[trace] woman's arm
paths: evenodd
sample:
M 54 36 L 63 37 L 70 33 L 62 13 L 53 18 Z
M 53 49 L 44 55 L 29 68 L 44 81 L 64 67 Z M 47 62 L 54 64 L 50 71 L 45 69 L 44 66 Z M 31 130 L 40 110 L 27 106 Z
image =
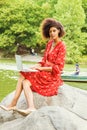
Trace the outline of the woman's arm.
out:
M 42 71 L 47 71 L 52 72 L 52 67 L 41 67 L 39 66 L 34 69 L 36 69 Z

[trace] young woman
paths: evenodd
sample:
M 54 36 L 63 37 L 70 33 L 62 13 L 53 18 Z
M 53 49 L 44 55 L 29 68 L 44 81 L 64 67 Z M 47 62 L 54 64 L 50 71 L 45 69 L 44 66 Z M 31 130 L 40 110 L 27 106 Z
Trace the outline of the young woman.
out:
M 37 92 L 37 93 L 47 97 L 50 96 L 57 95 L 58 93 L 58 89 L 62 84 L 63 86 L 63 82 L 61 79 L 61 72 L 63 71 L 65 60 L 66 48 L 64 43 L 61 39 L 61 37 L 63 37 L 65 33 L 62 24 L 54 19 L 50 18 L 48 18 L 43 20 L 41 25 L 42 33 L 43 37 L 49 39 L 47 45 L 46 44 L 46 49 L 43 57 L 41 62 L 39 62 L 37 66 L 31 69 L 35 69 L 39 71 L 35 72 L 25 72 L 21 71 L 20 73 L 20 77 L 19 77 L 17 85 L 15 94 L 13 99 L 11 103 L 7 107 L 1 106 L 2 108 L 6 110 L 10 110 L 14 109 L 23 114 L 28 114 L 36 109 L 34 105 L 33 99 L 33 95 L 32 91 Z M 15 108 L 16 105 L 22 91 L 23 90 L 27 101 L 28 107 L 28 109 L 24 110 L 19 110 Z

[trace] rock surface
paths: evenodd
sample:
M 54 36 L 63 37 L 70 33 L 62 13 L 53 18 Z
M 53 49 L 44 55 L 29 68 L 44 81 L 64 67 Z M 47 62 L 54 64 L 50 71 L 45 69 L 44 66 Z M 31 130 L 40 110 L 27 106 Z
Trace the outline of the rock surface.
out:
M 59 88 L 59 94 L 56 96 L 51 97 L 47 99 L 47 98 L 37 94 L 38 93 L 33 93 L 34 95 L 34 102 L 37 109 L 35 112 L 33 112 L 27 116 L 26 117 L 21 115 L 16 112 L 12 111 L 8 112 L 1 109 L 0 110 L 0 130 L 46 130 L 44 129 L 49 130 L 87 130 L 87 91 L 78 89 L 65 84 Z M 22 93 L 18 102 L 17 107 L 19 108 L 26 109 L 27 107 L 26 101 L 24 95 L 24 93 Z M 14 97 L 14 92 L 12 92 L 4 98 L 0 104 L 7 105 L 11 102 L 13 95 Z

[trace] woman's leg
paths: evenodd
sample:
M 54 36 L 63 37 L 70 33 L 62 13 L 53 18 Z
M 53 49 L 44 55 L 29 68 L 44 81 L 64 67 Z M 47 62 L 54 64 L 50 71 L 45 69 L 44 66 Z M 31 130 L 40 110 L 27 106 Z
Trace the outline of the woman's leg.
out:
M 31 87 L 31 83 L 27 80 L 24 80 L 23 83 L 23 88 L 25 96 L 27 101 L 29 111 L 30 110 L 35 110 L 34 102 L 33 99 L 33 95 L 32 91 L 30 87 Z
M 13 99 L 9 105 L 6 107 L 10 110 L 12 107 L 16 106 L 18 100 L 22 91 L 23 87 L 23 80 L 25 79 L 20 73 L 20 76 L 17 83 L 15 94 Z
M 18 108 L 14 109 L 14 110 L 23 115 L 24 116 L 25 116 L 32 112 L 36 110 L 34 104 L 33 99 L 33 95 L 32 91 L 30 87 L 31 87 L 31 83 L 26 79 L 24 80 L 23 81 L 23 88 L 25 96 L 27 101 L 28 107 L 26 110 L 20 109 L 16 109 Z

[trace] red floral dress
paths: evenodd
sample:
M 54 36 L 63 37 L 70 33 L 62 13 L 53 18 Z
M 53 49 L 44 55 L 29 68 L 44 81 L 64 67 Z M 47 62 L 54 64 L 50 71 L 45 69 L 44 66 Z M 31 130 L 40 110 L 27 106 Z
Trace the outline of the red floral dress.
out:
M 52 68 L 52 72 L 46 71 L 30 72 L 20 72 L 26 79 L 30 81 L 32 85 L 31 87 L 32 91 L 36 92 L 44 96 L 51 96 L 56 95 L 58 94 L 58 90 L 59 86 L 60 86 L 64 83 L 63 82 L 61 79 L 61 72 L 63 71 L 65 60 L 66 48 L 64 43 L 62 42 L 64 41 L 61 41 L 56 45 L 52 51 L 50 51 L 53 43 L 54 42 L 50 41 L 47 44 L 45 54 L 44 52 L 44 57 L 43 57 L 41 62 L 38 62 L 42 65 L 40 66 L 51 66 Z

